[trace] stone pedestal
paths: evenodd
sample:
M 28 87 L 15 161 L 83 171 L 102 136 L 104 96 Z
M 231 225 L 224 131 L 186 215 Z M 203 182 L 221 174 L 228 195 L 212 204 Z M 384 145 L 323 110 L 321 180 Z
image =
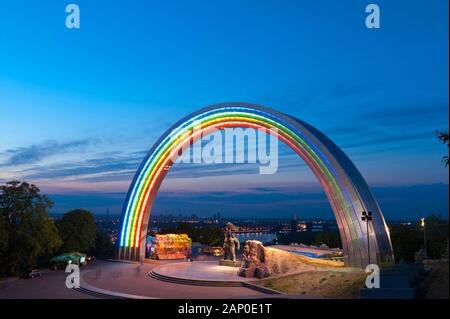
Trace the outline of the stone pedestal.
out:
M 267 265 L 267 262 L 265 254 L 265 249 L 261 242 L 252 240 L 246 241 L 244 246 L 243 261 L 243 266 L 238 270 L 238 275 L 244 277 L 255 277 L 260 279 L 270 276 L 270 271 Z
M 256 269 L 255 267 L 255 271 L 254 275 L 255 277 L 260 279 L 268 277 L 270 274 L 268 269 L 266 268 L 261 267 L 257 267 Z
M 251 267 L 253 268 L 240 268 L 238 272 L 238 275 L 244 277 L 248 278 L 253 277 L 254 277 L 255 273 L 255 268 Z
M 236 261 L 230 260 L 226 260 L 222 259 L 219 261 L 219 265 L 223 266 L 234 267 L 241 267 L 242 263 L 242 261 L 238 261 L 237 259 Z

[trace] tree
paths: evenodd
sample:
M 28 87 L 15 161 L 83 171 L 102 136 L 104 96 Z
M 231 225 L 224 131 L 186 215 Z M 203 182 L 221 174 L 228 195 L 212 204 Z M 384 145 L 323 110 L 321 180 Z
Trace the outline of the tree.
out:
M 91 212 L 81 209 L 77 209 L 66 213 L 63 216 L 56 224 L 64 243 L 61 250 L 64 252 L 78 251 L 79 252 L 86 252 L 95 247 L 96 235 L 96 226 L 94 218 Z
M 449 134 L 448 132 L 436 131 L 437 137 L 438 140 L 443 143 L 449 146 Z M 448 167 L 449 163 L 449 159 L 448 155 L 444 156 L 443 155 L 442 162 L 444 163 L 445 167 Z
M 389 225 L 390 235 L 396 262 L 415 262 L 415 253 L 420 250 L 423 245 L 423 238 L 418 227 L 400 224 L 393 225 Z
M 95 248 L 91 249 L 90 253 L 94 255 L 95 256 L 103 258 L 114 258 L 115 251 L 115 247 L 107 233 L 100 231 L 96 231 L 96 235 Z
M 52 203 L 47 196 L 39 194 L 40 190 L 35 185 L 17 181 L 10 181 L 0 187 L 0 274 L 7 275 L 14 275 L 34 267 L 38 264 L 48 262 L 48 258 L 61 246 L 62 242 L 59 236 L 53 220 L 49 218 L 48 211 L 52 205 Z
M 395 256 L 396 262 L 415 262 L 415 253 L 424 247 L 424 239 L 423 228 L 421 225 L 421 221 L 417 221 L 417 223 L 410 225 L 389 225 L 391 239 Z M 427 257 L 433 259 L 440 259 L 446 254 L 448 243 L 448 221 L 438 216 L 431 215 L 425 218 L 425 230 Z
M 206 245 L 213 246 L 221 246 L 223 243 L 224 233 L 222 229 L 216 226 L 206 226 L 199 228 L 197 228 L 191 224 L 187 223 L 181 223 L 176 226 L 172 227 L 167 227 L 161 230 L 161 233 L 165 233 L 182 234 L 187 234 L 191 238 L 193 242 L 199 242 Z
M 224 234 L 223 230 L 218 227 L 206 227 L 202 235 L 201 242 L 206 245 L 213 246 L 222 246 L 223 244 Z
M 314 239 L 314 244 L 325 243 L 328 247 L 335 248 L 342 248 L 342 243 L 340 235 L 338 232 L 320 232 Z
M 306 245 L 310 245 L 314 243 L 314 240 L 317 234 L 318 233 L 312 232 L 288 232 L 286 233 L 280 233 L 278 237 L 278 242 L 281 244 L 288 245 L 292 243 L 301 243 Z
M 7 219 L 3 218 L 3 214 L 1 214 L 0 217 L 0 256 L 1 256 L 5 253 L 6 253 L 8 247 L 9 235 L 6 220 Z
M 445 253 L 447 248 L 447 244 L 449 236 L 449 226 L 448 221 L 439 216 L 435 215 L 431 215 L 425 218 L 425 227 L 427 251 L 427 256 L 432 259 L 440 259 Z

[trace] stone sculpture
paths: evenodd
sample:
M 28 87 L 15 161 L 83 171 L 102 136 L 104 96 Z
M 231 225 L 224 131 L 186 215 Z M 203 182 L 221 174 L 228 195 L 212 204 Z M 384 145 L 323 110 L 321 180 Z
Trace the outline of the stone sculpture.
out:
M 243 256 L 243 264 L 238 273 L 239 276 L 248 277 L 253 277 L 262 278 L 267 277 L 271 274 L 266 264 L 265 254 L 264 247 L 261 242 L 253 240 L 249 240 L 245 242 Z
M 241 261 L 236 260 L 236 253 L 240 248 L 240 244 L 238 239 L 233 232 L 237 229 L 232 223 L 227 223 L 225 230 L 224 244 L 223 247 L 224 253 L 224 257 L 219 263 L 220 265 L 236 267 L 241 267 Z

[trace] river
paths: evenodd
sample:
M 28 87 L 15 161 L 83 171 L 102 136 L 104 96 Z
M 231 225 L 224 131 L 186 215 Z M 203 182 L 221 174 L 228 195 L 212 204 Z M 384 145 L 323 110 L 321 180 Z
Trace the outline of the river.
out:
M 277 233 L 239 233 L 235 235 L 239 240 L 242 243 L 246 241 L 247 240 L 257 240 L 263 243 L 263 244 L 266 243 L 271 242 L 275 239 L 277 239 Z

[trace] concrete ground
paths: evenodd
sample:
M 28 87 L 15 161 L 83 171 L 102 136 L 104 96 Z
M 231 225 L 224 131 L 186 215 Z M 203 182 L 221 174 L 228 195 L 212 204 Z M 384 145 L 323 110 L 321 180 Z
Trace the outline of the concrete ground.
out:
M 0 299 L 96 299 L 95 297 L 67 288 L 65 284 L 65 281 L 68 274 L 63 271 L 51 271 L 47 270 L 43 272 L 43 276 L 32 279 L 11 278 L 0 282 Z
M 90 286 L 104 290 L 133 295 L 155 298 L 188 299 L 215 298 L 225 299 L 242 298 L 258 298 L 269 297 L 263 293 L 244 287 L 213 287 L 182 285 L 160 281 L 149 277 L 147 273 L 157 266 L 162 266 L 161 261 L 147 264 L 136 264 L 102 261 L 96 261 L 81 269 L 82 282 L 81 287 L 85 283 Z M 43 271 L 42 277 L 31 279 L 11 279 L 0 282 L 0 299 L 91 299 L 95 297 L 65 287 L 65 279 L 68 274 L 62 271 Z
M 111 262 L 102 262 L 96 261 L 97 265 L 90 270 L 86 270 L 82 276 L 84 281 L 89 285 L 105 290 L 109 290 L 127 294 L 156 298 L 187 299 L 200 299 L 205 298 L 209 299 L 216 298 L 224 299 L 241 298 L 258 298 L 267 297 L 266 294 L 244 287 L 213 287 L 186 285 L 164 282 L 150 277 L 146 274 L 156 267 L 160 267 L 163 263 L 157 262 L 146 264 L 134 264 Z
M 194 262 L 186 262 L 167 264 L 153 268 L 153 271 L 161 275 L 178 278 L 192 280 L 214 281 L 243 282 L 254 280 L 254 278 L 247 278 L 238 276 L 238 267 L 234 267 L 222 266 L 218 264 L 218 261 L 196 261 Z

